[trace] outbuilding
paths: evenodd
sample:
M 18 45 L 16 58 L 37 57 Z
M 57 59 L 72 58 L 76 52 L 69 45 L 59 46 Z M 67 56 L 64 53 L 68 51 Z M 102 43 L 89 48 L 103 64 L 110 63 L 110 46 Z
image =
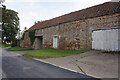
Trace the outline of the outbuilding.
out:
M 92 46 L 94 49 L 98 49 L 94 47 L 96 47 L 96 41 L 94 45 L 94 41 L 92 44 L 92 34 L 97 31 L 91 31 L 94 30 L 105 28 L 118 27 L 120 26 L 120 19 L 119 21 L 120 15 L 119 8 L 120 2 L 108 2 L 103 4 L 102 4 L 88 8 L 78 11 L 74 12 L 61 16 L 48 20 L 34 24 L 30 29 L 25 32 L 25 35 L 24 40 L 21 41 L 21 47 L 33 47 L 34 49 L 49 48 L 67 49 L 78 49 L 76 50 L 83 49 L 92 49 Z M 31 43 L 29 35 L 29 31 L 35 29 L 36 29 L 35 34 L 35 39 L 33 45 Z M 102 35 L 102 30 L 101 33 Z

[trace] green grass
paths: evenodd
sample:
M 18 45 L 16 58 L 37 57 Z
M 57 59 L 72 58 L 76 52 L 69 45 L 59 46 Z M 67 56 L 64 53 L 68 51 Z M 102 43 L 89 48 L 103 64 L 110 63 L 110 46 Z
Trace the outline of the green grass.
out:
M 6 44 L 4 45 L 0 44 L 0 47 L 5 48 L 6 47 L 10 47 L 12 45 L 10 44 Z
M 0 46 L 1 47 L 2 47 L 1 43 Z
M 62 57 L 73 55 L 85 52 L 88 50 L 65 50 L 51 49 L 42 49 L 40 50 L 32 51 L 23 55 L 24 56 L 34 58 L 49 58 Z
M 16 47 L 11 47 L 13 48 L 9 48 L 8 51 L 23 51 L 28 50 L 32 50 L 32 48 L 28 48 Z

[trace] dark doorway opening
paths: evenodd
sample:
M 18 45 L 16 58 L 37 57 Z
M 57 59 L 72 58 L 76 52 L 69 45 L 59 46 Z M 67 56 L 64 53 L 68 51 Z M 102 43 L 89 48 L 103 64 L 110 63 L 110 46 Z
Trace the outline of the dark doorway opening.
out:
M 36 49 L 42 49 L 43 47 L 43 36 L 37 36 L 36 39 L 37 39 L 36 42 Z

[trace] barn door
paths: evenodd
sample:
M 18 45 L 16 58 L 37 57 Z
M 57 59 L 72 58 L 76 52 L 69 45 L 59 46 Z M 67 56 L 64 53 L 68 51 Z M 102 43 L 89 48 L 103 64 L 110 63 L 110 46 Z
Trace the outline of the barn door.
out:
M 59 37 L 55 36 L 53 38 L 53 48 L 57 48 L 58 46 L 58 38 Z

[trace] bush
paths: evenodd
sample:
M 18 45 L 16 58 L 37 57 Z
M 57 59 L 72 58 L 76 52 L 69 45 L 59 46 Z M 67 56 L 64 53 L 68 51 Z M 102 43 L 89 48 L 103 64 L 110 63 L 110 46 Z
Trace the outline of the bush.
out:
M 4 47 L 10 47 L 12 45 L 10 44 L 5 44 Z

